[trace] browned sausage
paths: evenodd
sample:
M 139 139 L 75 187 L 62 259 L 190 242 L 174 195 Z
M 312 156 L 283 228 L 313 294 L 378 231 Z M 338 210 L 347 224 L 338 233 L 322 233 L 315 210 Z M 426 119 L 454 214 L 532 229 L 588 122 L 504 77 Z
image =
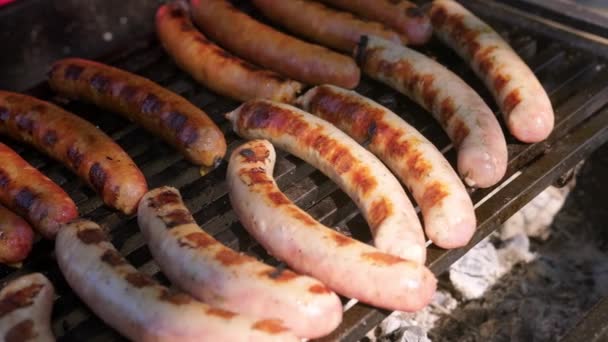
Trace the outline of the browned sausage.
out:
M 33 242 L 34 234 L 29 224 L 23 219 L 0 204 L 0 263 L 11 264 L 15 264 L 24 260 L 28 255 L 31 250 Z
M 334 52 L 323 47 L 305 42 L 280 32 L 271 27 L 257 21 L 236 8 L 228 0 L 191 0 L 193 16 L 196 23 L 206 34 L 227 49 L 241 57 L 294 79 L 309 84 L 321 84 L 328 83 L 347 88 L 355 88 L 359 82 L 360 72 L 352 58 Z
M 87 121 L 52 104 L 26 95 L 0 91 L 0 133 L 29 144 L 59 161 L 76 173 L 90 186 L 99 193 L 106 204 L 129 214 L 134 212 L 140 199 L 148 189 L 144 176 L 125 151 L 100 130 Z
M 363 35 L 376 35 L 399 44 L 407 42 L 407 38 L 399 34 L 380 23 L 361 20 L 350 13 L 335 10 L 315 1 L 301 0 L 252 0 L 254 4 L 263 14 L 274 22 L 294 33 L 325 46 L 351 54 Z
M 209 40 L 192 25 L 189 12 L 183 2 L 173 2 L 159 7 L 156 15 L 156 30 L 160 41 L 166 50 L 180 67 L 198 81 L 214 91 L 237 100 L 244 101 L 255 98 L 264 98 L 287 103 L 292 102 L 302 86 L 299 82 L 288 79 L 274 72 L 260 68 L 231 54 Z
M 404 0 L 319 0 L 330 5 L 346 10 L 351 11 L 362 17 L 381 22 L 407 37 L 409 44 L 420 45 L 426 43 L 430 38 L 432 34 L 432 27 L 429 18 L 414 3 Z
M 217 165 L 226 152 L 226 143 L 222 132 L 204 112 L 180 96 L 147 79 L 107 65 L 82 59 L 70 58 L 55 62 L 49 74 L 49 83 L 54 90 L 67 97 L 91 102 L 99 106 L 119 113 L 161 137 L 182 152 L 187 159 L 196 164 L 211 166 Z

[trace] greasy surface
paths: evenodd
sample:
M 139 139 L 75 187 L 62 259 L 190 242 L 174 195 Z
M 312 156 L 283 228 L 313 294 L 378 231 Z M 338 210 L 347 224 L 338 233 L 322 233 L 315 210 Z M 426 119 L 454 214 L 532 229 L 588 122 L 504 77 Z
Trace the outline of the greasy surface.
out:
M 19 263 L 27 257 L 31 250 L 34 237 L 33 231 L 30 225 L 23 219 L 0 204 L 0 263 L 11 264 Z
M 272 144 L 266 140 L 253 140 L 238 147 L 231 155 L 227 175 L 231 203 L 242 224 L 268 252 L 285 262 L 297 271 L 316 277 L 338 293 L 380 307 L 394 310 L 413 311 L 421 308 L 429 302 L 435 290 L 435 278 L 426 267 L 382 252 L 368 245 L 330 229 L 318 222 L 288 199 L 278 187 L 272 175 L 276 157 Z
M 106 204 L 129 214 L 135 211 L 138 201 L 148 188 L 142 173 L 123 149 L 119 146 L 104 133 L 89 122 L 50 103 L 28 96 L 15 93 L 0 91 L 0 133 L 33 146 L 39 150 L 60 161 L 79 176 L 100 195 Z M 16 184 L 24 186 L 40 177 L 30 176 L 26 182 Z M 65 215 L 69 217 L 73 214 L 73 207 L 70 211 L 69 206 L 65 214 L 57 212 L 58 217 Z M 63 196 L 56 188 L 50 185 L 53 196 Z M 24 171 L 33 175 L 33 171 Z M 54 234 L 48 234 L 49 238 Z
M 376 35 L 392 41 L 398 44 L 407 42 L 407 38 L 378 22 L 365 21 L 348 12 L 340 11 L 333 9 L 315 1 L 299 0 L 284 1 L 280 0 L 252 0 L 253 4 L 267 17 L 279 26 L 287 28 L 290 32 L 330 48 L 351 54 L 362 35 Z
M 78 211 L 76 205 L 64 190 L 18 155 L 14 150 L 4 144 L 0 143 L 0 190 L 0 203 L 17 213 L 30 222 L 36 231 L 46 238 L 53 239 L 62 224 L 78 216 Z M 7 237 L 2 234 L 2 238 Z
M 190 14 L 184 3 L 171 2 L 158 8 L 156 15 L 156 31 L 161 43 L 177 64 L 199 82 L 218 93 L 236 100 L 244 101 L 255 98 L 263 98 L 288 103 L 292 102 L 302 85 L 298 82 L 289 79 L 269 70 L 262 69 L 233 55 L 207 39 L 203 34 L 194 27 L 190 18 Z
M 32 273 L 13 280 L 6 285 L 0 292 L 0 337 L 3 341 L 12 342 L 32 341 L 47 342 L 55 341 L 50 327 L 52 306 L 55 292 L 52 284 L 45 276 L 40 273 Z
M 317 280 L 306 276 L 295 275 L 291 270 L 277 269 L 227 247 L 216 240 L 197 225 L 177 189 L 164 186 L 150 191 L 143 197 L 138 210 L 138 223 L 152 253 L 163 272 L 173 283 L 209 305 L 255 317 L 271 319 L 282 318 L 286 327 L 290 328 L 298 337 L 311 338 L 320 337 L 328 334 L 341 322 L 342 308 L 339 297 Z
M 383 23 L 392 28 L 406 37 L 408 43 L 418 45 L 426 43 L 431 37 L 432 33 L 432 27 L 428 17 L 413 3 L 406 0 L 320 0 L 320 1 L 344 10 L 351 11 L 359 16 Z
M 412 205 L 398 181 L 388 169 L 372 154 L 347 135 L 328 122 L 289 105 L 260 100 L 247 102 L 225 116 L 232 122 L 233 129 L 241 136 L 250 139 L 261 138 L 269 140 L 278 147 L 284 149 L 319 169 L 345 191 L 358 206 L 369 224 L 374 240 L 374 245 L 381 250 L 423 264 L 426 256 L 424 236 L 421 225 Z
M 97 224 L 82 219 L 78 219 L 65 226 L 58 235 L 55 249 L 59 266 L 67 281 L 73 289 L 80 297 L 98 316 L 125 336 L 136 341 L 198 341 L 202 339 L 213 341 L 298 341 L 278 320 L 267 325 L 268 320 L 255 320 L 227 311 L 212 307 L 197 301 L 185 294 L 172 292 L 147 275 L 138 271 L 121 256 L 108 240 L 106 235 Z
M 368 142 L 367 148 L 384 162 L 407 187 L 420 207 L 423 215 L 426 235 L 436 245 L 446 248 L 455 248 L 467 244 L 474 232 L 476 223 L 472 202 L 463 184 L 449 163 L 437 148 L 419 132 L 390 110 L 373 101 L 354 92 L 327 85 L 313 88 L 296 100 L 303 109 L 332 123 L 345 132 L 359 143 Z
M 359 83 L 360 73 L 358 68 L 352 58 L 337 53 L 322 47 L 302 41 L 278 31 L 271 27 L 257 21 L 235 7 L 226 0 L 191 0 L 192 12 L 195 22 L 202 30 L 206 34 L 228 50 L 245 59 L 299 81 L 309 84 L 322 84 L 327 83 L 353 89 Z
M 440 39 L 456 50 L 459 55 L 469 63 L 475 72 L 485 83 L 492 93 L 502 112 L 510 132 L 518 139 L 526 143 L 542 141 L 551 133 L 554 125 L 554 115 L 552 105 L 545 90 L 531 70 L 504 40 L 489 26 L 459 4 L 451 0 L 439 0 L 433 2 L 430 13 L 434 29 Z
M 119 113 L 161 137 L 180 151 L 192 162 L 206 166 L 215 166 L 226 152 L 226 144 L 222 132 L 204 112 L 180 96 L 143 77 L 116 68 L 92 61 L 72 58 L 60 60 L 55 63 L 48 75 L 49 83 L 54 90 L 67 97 L 91 102 L 99 106 Z
M 450 137 L 454 145 L 458 150 L 458 172 L 468 185 L 479 187 L 489 187 L 501 180 L 505 173 L 507 161 L 507 150 L 504 136 L 497 120 L 490 109 L 476 92 L 456 75 L 440 64 L 420 53 L 408 48 L 396 45 L 377 37 L 364 37 L 355 53 L 358 62 L 366 74 L 390 86 L 411 98 L 433 115 Z

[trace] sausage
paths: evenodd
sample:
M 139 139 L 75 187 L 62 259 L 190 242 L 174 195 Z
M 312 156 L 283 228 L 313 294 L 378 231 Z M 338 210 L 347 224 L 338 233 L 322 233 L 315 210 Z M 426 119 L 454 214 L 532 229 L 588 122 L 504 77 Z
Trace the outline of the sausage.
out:
M 392 41 L 398 44 L 407 43 L 407 38 L 401 36 L 396 32 L 377 22 L 364 21 L 347 12 L 337 11 L 317 2 L 302 0 L 252 0 L 253 4 L 269 19 L 292 32 L 300 35 L 307 39 L 331 48 L 351 54 L 363 35 L 376 35 Z
M 249 256 L 237 252 L 225 246 L 206 233 L 197 225 L 177 189 L 165 186 L 150 191 L 143 197 L 138 210 L 138 222 L 152 254 L 165 275 L 175 284 L 203 302 L 223 309 L 261 318 L 283 318 L 285 325 L 299 337 L 314 338 L 326 335 L 335 329 L 342 320 L 342 307 L 338 296 L 317 280 L 306 276 L 298 275 L 289 270 L 282 270 L 267 265 Z
M 550 134 L 554 126 L 554 113 L 548 95 L 532 71 L 503 39 L 489 26 L 459 4 L 453 1 L 443 0 L 433 1 L 430 12 L 431 20 L 437 36 L 445 43 L 456 51 L 464 60 L 468 61 L 474 71 L 485 83 L 493 95 L 502 112 L 510 132 L 519 140 L 530 143 L 542 141 Z
M 0 143 L 0 165 L 0 203 L 28 220 L 38 232 L 47 239 L 53 239 L 62 224 L 67 222 L 78 216 L 78 210 L 74 202 L 63 189 L 28 163 L 9 147 Z
M 55 341 L 50 325 L 52 306 L 55 292 L 52 284 L 45 276 L 40 273 L 32 273 L 15 279 L 6 285 L 0 292 L 0 335 L 5 342 L 22 342 L 26 341 L 47 342 Z
M 289 103 L 293 101 L 296 95 L 302 89 L 302 84 L 296 81 L 290 80 L 272 71 L 264 70 L 229 53 L 209 40 L 193 26 L 187 8 L 180 2 L 172 2 L 158 8 L 156 15 L 156 30 L 160 41 L 165 49 L 173 58 L 177 65 L 198 81 L 218 93 L 240 101 L 244 101 L 255 98 L 264 98 Z
M 399 182 L 384 165 L 372 154 L 347 135 L 326 121 L 291 106 L 264 100 L 251 100 L 225 116 L 232 122 L 234 132 L 247 139 L 266 138 L 277 146 L 300 158 L 319 169 L 339 186 L 357 205 L 370 226 L 375 246 L 382 251 L 423 264 L 426 256 L 425 240 L 421 225 L 413 206 Z
M 17 264 L 24 260 L 29 254 L 31 250 L 33 242 L 34 234 L 30 225 L 23 219 L 0 204 L 0 263 L 9 264 Z
M 0 134 L 4 134 L 14 139 L 31 145 L 51 157 L 60 161 L 68 168 L 77 174 L 92 188 L 100 194 L 103 201 L 108 205 L 116 208 L 127 214 L 133 213 L 136 209 L 139 200 L 147 190 L 146 180 L 141 172 L 125 151 L 103 132 L 85 120 L 50 103 L 25 95 L 0 91 Z M 56 187 L 46 184 L 47 191 L 55 193 L 51 198 L 60 200 L 55 205 L 62 204 L 61 208 L 68 211 L 62 217 L 59 210 L 53 215 L 66 220 L 73 215 L 73 210 L 67 202 L 66 195 Z M 25 192 L 21 205 L 27 208 L 32 202 L 32 193 Z M 33 175 L 16 185 L 31 184 L 31 180 L 41 179 L 39 176 L 34 176 L 32 171 L 27 172 Z M 52 236 L 56 231 L 56 227 L 48 235 Z M 39 182 L 36 187 L 42 187 Z M 43 211 L 37 215 L 44 215 Z
M 195 22 L 202 30 L 206 34 L 228 50 L 247 60 L 301 82 L 309 84 L 321 84 L 328 83 L 337 85 L 347 88 L 354 88 L 359 84 L 360 72 L 352 58 L 334 52 L 323 47 L 302 41 L 278 31 L 271 27 L 257 21 L 236 8 L 228 0 L 191 0 L 193 18 Z
M 69 285 L 90 308 L 104 321 L 126 337 L 135 341 L 275 341 L 299 341 L 288 330 L 279 319 L 265 319 L 257 320 L 201 303 L 186 294 L 172 292 L 147 275 L 138 271 L 123 258 L 108 240 L 107 236 L 96 223 L 82 219 L 77 219 L 64 226 L 58 235 L 55 250 L 58 264 Z
M 364 18 L 380 22 L 392 28 L 407 38 L 409 44 L 417 45 L 421 45 L 427 42 L 431 37 L 433 30 L 429 19 L 420 8 L 416 7 L 414 3 L 404 0 L 319 0 L 334 7 L 352 12 Z
M 147 79 L 113 67 L 84 59 L 69 58 L 56 61 L 48 75 L 50 86 L 56 91 L 66 97 L 91 102 L 98 106 L 121 114 L 159 136 L 179 150 L 192 163 L 209 167 L 218 165 L 226 152 L 226 143 L 222 132 L 204 112 L 180 96 Z
M 475 231 L 476 219 L 472 202 L 462 182 L 440 151 L 419 132 L 390 110 L 369 99 L 354 92 L 329 85 L 323 85 L 311 89 L 297 100 L 297 104 L 307 111 L 335 125 L 345 132 L 359 143 L 368 142 L 367 148 L 378 157 L 397 175 L 410 191 L 421 209 L 426 235 L 437 245 L 444 248 L 454 248 L 466 245 Z
M 341 294 L 381 308 L 404 311 L 413 311 L 423 308 L 431 299 L 436 287 L 436 280 L 432 273 L 423 265 L 384 253 L 369 245 L 348 237 L 321 224 L 291 202 L 277 186 L 272 176 L 276 157 L 273 146 L 267 140 L 252 140 L 235 149 L 230 158 L 227 175 L 230 200 L 234 209 L 242 224 L 269 253 L 282 260 L 296 271 L 316 277 L 332 289 Z
M 379 37 L 363 37 L 355 53 L 358 62 L 367 75 L 392 87 L 410 98 L 432 114 L 450 138 L 458 152 L 457 168 L 460 175 L 469 186 L 484 187 L 492 186 L 502 179 L 506 171 L 507 157 L 506 141 L 496 117 L 480 96 L 459 77 L 435 61 L 411 49 L 393 44 Z

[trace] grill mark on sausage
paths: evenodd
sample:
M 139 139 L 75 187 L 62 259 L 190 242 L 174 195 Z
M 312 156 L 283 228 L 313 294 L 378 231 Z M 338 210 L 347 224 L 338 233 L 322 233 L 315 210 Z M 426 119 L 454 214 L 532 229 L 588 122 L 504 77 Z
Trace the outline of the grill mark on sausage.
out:
M 469 135 L 470 131 L 468 127 L 466 125 L 461 119 L 457 119 L 457 120 L 454 125 L 453 132 L 453 141 L 455 146 L 458 147 L 461 145 L 465 138 Z
M 29 211 L 30 208 L 37 199 L 37 195 L 32 191 L 26 187 L 23 187 L 17 194 L 14 199 L 14 203 L 16 207 L 26 212 Z
M 289 270 L 282 268 L 278 267 L 273 269 L 261 272 L 261 276 L 268 277 L 272 279 L 277 282 L 287 282 L 292 280 L 298 277 L 299 276 L 295 273 Z
M 137 288 L 142 288 L 152 286 L 156 284 L 154 280 L 149 276 L 140 272 L 131 272 L 133 273 L 128 273 L 125 277 L 126 280 L 132 285 Z
M 293 204 L 285 208 L 288 214 L 292 216 L 294 219 L 298 220 L 302 223 L 311 226 L 315 225 L 318 223 L 314 219 L 300 209 L 294 205 Z
M 166 190 L 154 196 L 148 198 L 148 206 L 152 208 L 159 208 L 166 205 L 175 204 L 181 204 L 182 202 L 178 193 L 174 191 L 170 190 Z
M 435 77 L 431 74 L 427 74 L 422 76 L 421 81 L 421 93 L 423 101 L 427 107 L 427 108 L 432 109 L 434 101 L 438 93 L 438 89 L 434 88 L 434 83 Z
M 255 330 L 263 331 L 270 334 L 278 334 L 290 330 L 283 325 L 283 321 L 279 319 L 266 319 L 255 322 L 252 328 Z
M 424 193 L 422 198 L 422 202 L 421 206 L 425 206 L 428 208 L 432 208 L 441 204 L 442 200 L 449 195 L 444 186 L 439 182 L 434 182 L 428 186 Z
M 162 102 L 156 95 L 152 94 L 148 94 L 141 103 L 140 110 L 143 114 L 154 114 L 159 111 L 162 106 Z
M 386 253 L 378 252 L 366 252 L 362 254 L 362 258 L 367 261 L 371 261 L 375 264 L 382 265 L 393 265 L 404 261 L 398 257 Z
M 383 198 L 378 199 L 372 203 L 370 208 L 369 215 L 369 222 L 371 230 L 376 230 L 379 225 L 391 214 L 393 209 L 391 203 L 386 200 L 387 199 Z
M 218 243 L 215 239 L 208 235 L 202 232 L 194 232 L 188 234 L 185 236 L 178 239 L 178 243 L 180 247 L 185 247 L 193 249 L 201 249 L 206 248 L 217 243 Z
M 7 188 L 10 183 L 10 179 L 8 175 L 5 171 L 1 170 L 0 171 L 0 188 L 5 189 Z
M 6 333 L 4 337 L 4 342 L 21 342 L 35 339 L 38 335 L 34 330 L 34 324 L 33 320 L 29 319 L 25 319 L 15 325 L 9 329 Z
M 271 179 L 267 176 L 265 169 L 259 167 L 256 168 L 248 169 L 242 169 L 239 173 L 240 177 L 243 181 L 249 180 L 248 186 L 271 184 L 273 183 Z
M 64 73 L 64 78 L 67 80 L 78 80 L 80 76 L 84 70 L 84 67 L 78 65 L 70 64 L 65 68 Z
M 332 292 L 330 289 L 325 286 L 321 284 L 316 284 L 309 287 L 308 291 L 315 294 L 327 294 Z
M 268 199 L 269 197 L 270 202 L 276 206 L 285 205 L 290 204 L 291 202 L 287 197 L 286 195 L 279 191 L 274 191 L 267 193 L 267 195 Z
M 424 157 L 420 152 L 416 151 L 408 155 L 406 162 L 408 167 L 409 173 L 412 177 L 418 180 L 427 175 L 432 170 L 432 166 Z
M 194 219 L 188 210 L 180 209 L 175 209 L 165 214 L 158 216 L 163 222 L 166 226 L 167 230 L 178 226 L 194 223 Z
M 188 304 L 192 301 L 192 297 L 184 293 L 178 292 L 172 292 L 166 289 L 162 289 L 159 296 L 158 295 L 159 300 L 170 303 L 176 305 L 181 305 Z
M 100 229 L 93 228 L 89 228 L 87 229 L 81 230 L 77 232 L 77 236 L 79 240 L 80 240 L 85 244 L 98 244 L 102 242 L 107 241 L 107 237 L 106 236 Z
M 439 118 L 440 116 L 440 122 L 443 127 L 447 127 L 451 119 L 454 117 L 455 111 L 454 103 L 452 98 L 451 97 L 447 97 L 441 102 L 440 109 L 440 113 Z
M 98 162 L 95 162 L 91 167 L 89 171 L 89 179 L 94 188 L 95 189 L 99 192 L 102 192 L 107 178 L 107 174 L 105 171 Z
M 243 156 L 244 157 L 246 162 L 250 163 L 259 162 L 266 160 L 269 156 L 271 152 L 265 149 L 264 150 L 264 155 L 258 155 L 254 150 L 249 148 L 246 148 L 239 151 L 239 155 Z
M 236 316 L 237 314 L 230 311 L 224 310 L 219 308 L 211 307 L 206 310 L 206 314 L 213 316 L 220 317 L 220 318 L 228 320 Z
M 219 261 L 222 265 L 228 266 L 239 265 L 250 261 L 251 259 L 246 256 L 229 249 L 222 249 L 215 254 L 215 259 Z
M 5 122 L 9 119 L 9 117 L 10 113 L 8 108 L 1 106 L 0 107 L 0 121 Z
M 521 95 L 519 89 L 514 89 L 506 96 L 503 102 L 503 106 L 506 113 L 510 113 L 522 100 Z
M 97 73 L 90 79 L 89 83 L 91 87 L 101 94 L 104 94 L 108 92 L 108 88 L 111 82 L 111 80 L 105 76 L 100 73 Z
M 511 79 L 511 76 L 506 74 L 500 73 L 495 76 L 495 78 L 493 84 L 495 89 L 497 93 L 500 93 L 502 90 L 507 84 Z
M 334 241 L 338 247 L 343 247 L 351 244 L 355 242 L 350 238 L 342 234 L 338 233 L 332 233 L 331 236 Z
M 18 309 L 33 305 L 34 299 L 43 288 L 43 284 L 33 284 L 23 288 L 6 294 L 4 298 L 0 302 L 0 317 L 3 317 L 8 314 Z
M 49 130 L 47 131 L 46 131 L 42 138 L 42 141 L 43 145 L 50 147 L 54 146 L 58 140 L 58 138 L 57 134 L 55 130 Z
M 370 171 L 366 167 L 362 167 L 352 172 L 351 180 L 352 184 L 359 190 L 363 197 L 367 196 L 370 192 L 374 190 L 378 184 L 374 178 L 370 176 Z
M 477 61 L 479 70 L 483 75 L 487 75 L 489 71 L 493 68 L 495 62 L 494 58 L 491 54 L 499 47 L 496 46 L 488 46 L 479 52 L 475 57 L 476 61 Z
M 170 129 L 176 133 L 179 133 L 184 127 L 187 121 L 187 117 L 184 115 L 178 112 L 173 111 L 164 115 L 163 120 L 164 124 Z
M 125 259 L 116 251 L 110 249 L 105 251 L 103 255 L 101 256 L 101 260 L 106 263 L 113 267 L 122 265 L 126 264 L 126 263 Z
M 16 119 L 16 125 L 19 130 L 23 131 L 29 135 L 33 135 L 34 125 L 34 121 L 25 114 L 21 114 L 23 115 L 18 115 Z
M 66 155 L 67 153 L 67 158 L 70 163 L 74 169 L 78 170 L 80 166 L 84 156 L 78 149 L 75 145 L 71 145 L 68 149 Z
M 199 137 L 199 133 L 195 127 L 190 125 L 187 125 L 178 133 L 177 138 L 178 141 L 182 146 L 187 147 L 197 141 Z

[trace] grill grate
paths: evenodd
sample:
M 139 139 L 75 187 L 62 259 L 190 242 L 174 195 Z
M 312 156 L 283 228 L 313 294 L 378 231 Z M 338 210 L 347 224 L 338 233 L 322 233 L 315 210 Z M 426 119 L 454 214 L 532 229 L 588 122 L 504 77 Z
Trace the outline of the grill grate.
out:
M 509 137 L 509 165 L 505 181 L 497 187 L 472 192 L 479 224 L 478 231 L 467 248 L 449 251 L 429 247 L 428 263 L 435 274 L 439 274 L 542 190 L 608 138 L 608 72 L 602 59 L 589 53 L 568 48 L 566 44 L 525 29 L 515 29 L 502 22 L 487 20 L 505 36 L 533 69 L 549 93 L 556 112 L 556 130 L 546 142 L 530 145 L 521 144 Z M 207 231 L 227 245 L 273 264 L 278 263 L 255 243 L 239 223 L 230 207 L 225 181 L 226 162 L 204 177 L 200 177 L 198 169 L 178 156 L 174 150 L 156 138 L 118 116 L 81 103 L 70 103 L 64 107 L 99 126 L 130 154 L 143 171 L 151 189 L 164 184 L 179 188 L 196 221 Z M 275 176 L 279 185 L 293 201 L 323 223 L 364 241 L 371 239 L 367 226 L 350 199 L 322 174 L 307 164 L 284 152 L 278 151 Z M 8 141 L 26 159 L 67 190 L 78 206 L 81 216 L 93 219 L 109 230 L 114 244 L 133 265 L 165 284 L 169 284 L 153 261 L 133 217 L 127 217 L 103 206 L 101 200 L 66 169 L 30 148 L 23 147 Z M 52 241 L 38 241 L 22 269 L 16 270 L 0 265 L 0 277 L 4 280 L 20 274 L 38 271 L 48 276 L 56 287 L 57 295 L 53 312 L 53 330 L 60 340 L 68 341 L 123 340 L 120 336 L 93 315 L 71 290 L 63 278 L 54 260 Z M 111 62 L 117 66 L 144 76 L 184 96 L 207 112 L 225 132 L 230 151 L 242 142 L 231 130 L 222 113 L 237 107 L 237 103 L 211 93 L 177 68 L 155 40 L 150 39 L 148 43 L 125 52 Z M 455 155 L 447 137 L 428 114 L 401 95 L 387 87 L 364 78 L 357 91 L 389 107 L 419 129 L 445 153 L 454 165 Z M 390 313 L 358 303 L 346 311 L 343 324 L 326 340 L 357 340 Z M 489 93 L 469 69 L 451 50 L 433 41 L 423 50 L 460 75 L 479 92 L 496 112 L 496 107 Z M 44 84 L 32 91 L 39 97 L 52 100 L 53 95 Z M 489 9 L 478 5 L 478 13 L 483 17 Z

